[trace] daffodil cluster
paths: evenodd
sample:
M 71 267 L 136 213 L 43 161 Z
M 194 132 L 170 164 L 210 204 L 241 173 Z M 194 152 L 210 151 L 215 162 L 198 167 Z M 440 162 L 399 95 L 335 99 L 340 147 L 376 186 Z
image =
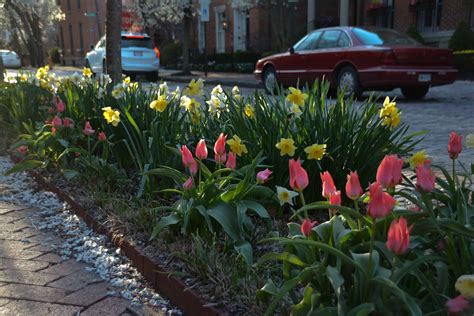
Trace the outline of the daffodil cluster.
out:
M 295 156 L 295 151 L 297 148 L 293 139 L 289 138 L 281 138 L 279 142 L 274 146 L 280 150 L 280 155 L 283 156 L 287 155 L 291 157 Z M 325 144 L 314 144 L 307 147 L 303 150 L 306 152 L 308 160 L 320 160 L 326 155 L 326 151 L 327 145 Z
M 396 106 L 396 102 L 390 100 L 388 96 L 387 96 L 384 101 L 382 109 L 380 111 L 380 117 L 382 120 L 382 126 L 386 126 L 390 128 L 394 128 L 398 126 L 400 124 L 401 118 L 400 120 L 401 113 L 397 107 Z
M 206 101 L 207 105 L 209 106 L 208 111 L 218 117 L 220 117 L 221 113 L 225 111 L 227 111 L 227 97 L 222 88 L 221 85 L 218 85 L 213 88 L 211 92 L 211 96 L 210 100 Z
M 109 125 L 110 124 L 114 126 L 114 127 L 118 126 L 118 124 L 120 121 L 120 112 L 117 110 L 113 109 L 110 107 L 105 107 L 101 109 L 103 110 L 103 116 Z
M 286 98 L 286 99 L 290 104 L 290 109 L 291 113 L 297 117 L 301 116 L 302 112 L 301 108 L 305 105 L 305 101 L 308 97 L 308 94 L 303 93 L 301 90 L 293 87 L 289 87 L 289 92 Z

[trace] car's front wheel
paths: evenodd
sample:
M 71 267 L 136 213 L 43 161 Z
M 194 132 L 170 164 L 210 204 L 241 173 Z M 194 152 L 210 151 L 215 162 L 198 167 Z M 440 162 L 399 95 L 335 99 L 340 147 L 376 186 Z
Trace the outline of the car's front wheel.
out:
M 269 94 L 273 94 L 275 91 L 278 84 L 276 73 L 274 68 L 270 66 L 265 69 L 263 73 L 262 79 L 265 91 Z
M 354 68 L 350 66 L 345 66 L 347 67 L 342 68 L 338 74 L 337 79 L 337 86 L 338 90 L 344 92 L 344 97 L 349 97 L 353 95 L 358 98 L 362 93 L 359 81 L 357 72 Z
M 413 100 L 422 99 L 427 94 L 429 90 L 429 86 L 418 86 L 414 87 L 402 87 L 401 89 L 402 93 L 406 99 Z

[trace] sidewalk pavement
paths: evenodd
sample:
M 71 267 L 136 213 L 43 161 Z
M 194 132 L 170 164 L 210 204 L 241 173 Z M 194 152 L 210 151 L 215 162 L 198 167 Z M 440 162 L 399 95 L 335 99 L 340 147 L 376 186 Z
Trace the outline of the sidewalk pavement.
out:
M 187 83 L 192 79 L 197 79 L 202 78 L 206 84 L 215 85 L 220 84 L 224 86 L 232 87 L 236 85 L 240 87 L 253 88 L 262 88 L 261 82 L 258 82 L 253 74 L 243 73 L 214 72 L 209 72 L 206 78 L 203 71 L 191 71 L 192 75 L 179 75 L 180 71 L 181 70 L 160 69 L 160 78 L 164 81 L 178 82 Z
M 134 315 L 149 315 L 154 313 L 147 310 L 138 310 L 132 307 L 130 302 L 123 298 L 115 296 L 111 293 L 119 291 L 107 282 L 102 281 L 96 273 L 86 271 L 86 264 L 73 259 L 63 260 L 55 251 L 51 245 L 62 245 L 62 239 L 54 234 L 37 230 L 32 223 L 32 217 L 39 210 L 32 208 L 0 202 L 0 315 L 80 315 Z

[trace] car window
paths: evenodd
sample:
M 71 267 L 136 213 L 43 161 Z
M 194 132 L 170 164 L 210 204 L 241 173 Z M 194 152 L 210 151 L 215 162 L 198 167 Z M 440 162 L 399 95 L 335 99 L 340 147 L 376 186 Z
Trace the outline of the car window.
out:
M 407 46 L 417 46 L 420 44 L 414 40 L 406 35 L 390 29 L 370 29 L 354 28 L 353 31 L 355 35 L 363 44 L 368 45 L 378 45 L 376 46 L 384 45 L 395 46 L 400 45 Z
M 143 37 L 133 36 L 134 37 L 126 36 L 122 36 L 121 47 L 124 48 L 133 47 L 137 47 L 153 49 L 151 38 L 147 37 Z
M 349 38 L 345 32 L 341 32 L 339 39 L 337 43 L 337 47 L 347 47 L 351 46 L 351 43 Z
M 294 45 L 294 50 L 297 51 L 302 51 L 315 49 L 317 43 L 320 36 L 321 36 L 321 32 L 312 32 L 301 39 L 298 43 Z
M 341 34 L 341 31 L 337 30 L 328 30 L 330 31 L 325 31 L 322 36 L 317 48 L 320 49 L 329 48 L 333 48 L 338 47 L 338 41 Z

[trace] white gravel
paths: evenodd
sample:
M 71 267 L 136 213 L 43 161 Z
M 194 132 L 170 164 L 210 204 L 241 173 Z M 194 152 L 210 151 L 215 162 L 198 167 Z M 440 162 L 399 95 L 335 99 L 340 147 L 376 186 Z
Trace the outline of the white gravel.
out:
M 104 280 L 119 288 L 121 296 L 130 301 L 132 305 L 139 307 L 143 304 L 147 304 L 170 314 L 181 314 L 179 310 L 175 309 L 169 305 L 168 301 L 146 286 L 144 278 L 131 264 L 129 259 L 122 255 L 120 249 L 113 246 L 107 236 L 95 234 L 85 223 L 72 212 L 69 205 L 60 201 L 56 194 L 44 191 L 35 192 L 36 183 L 24 172 L 7 176 L 3 174 L 14 165 L 9 158 L 0 156 L 0 201 L 35 207 L 39 210 L 32 218 L 33 226 L 42 231 L 51 231 L 63 238 L 63 243 L 53 246 L 63 259 L 74 258 L 87 264 L 86 270 L 95 272 Z M 112 296 L 118 293 L 107 293 Z

